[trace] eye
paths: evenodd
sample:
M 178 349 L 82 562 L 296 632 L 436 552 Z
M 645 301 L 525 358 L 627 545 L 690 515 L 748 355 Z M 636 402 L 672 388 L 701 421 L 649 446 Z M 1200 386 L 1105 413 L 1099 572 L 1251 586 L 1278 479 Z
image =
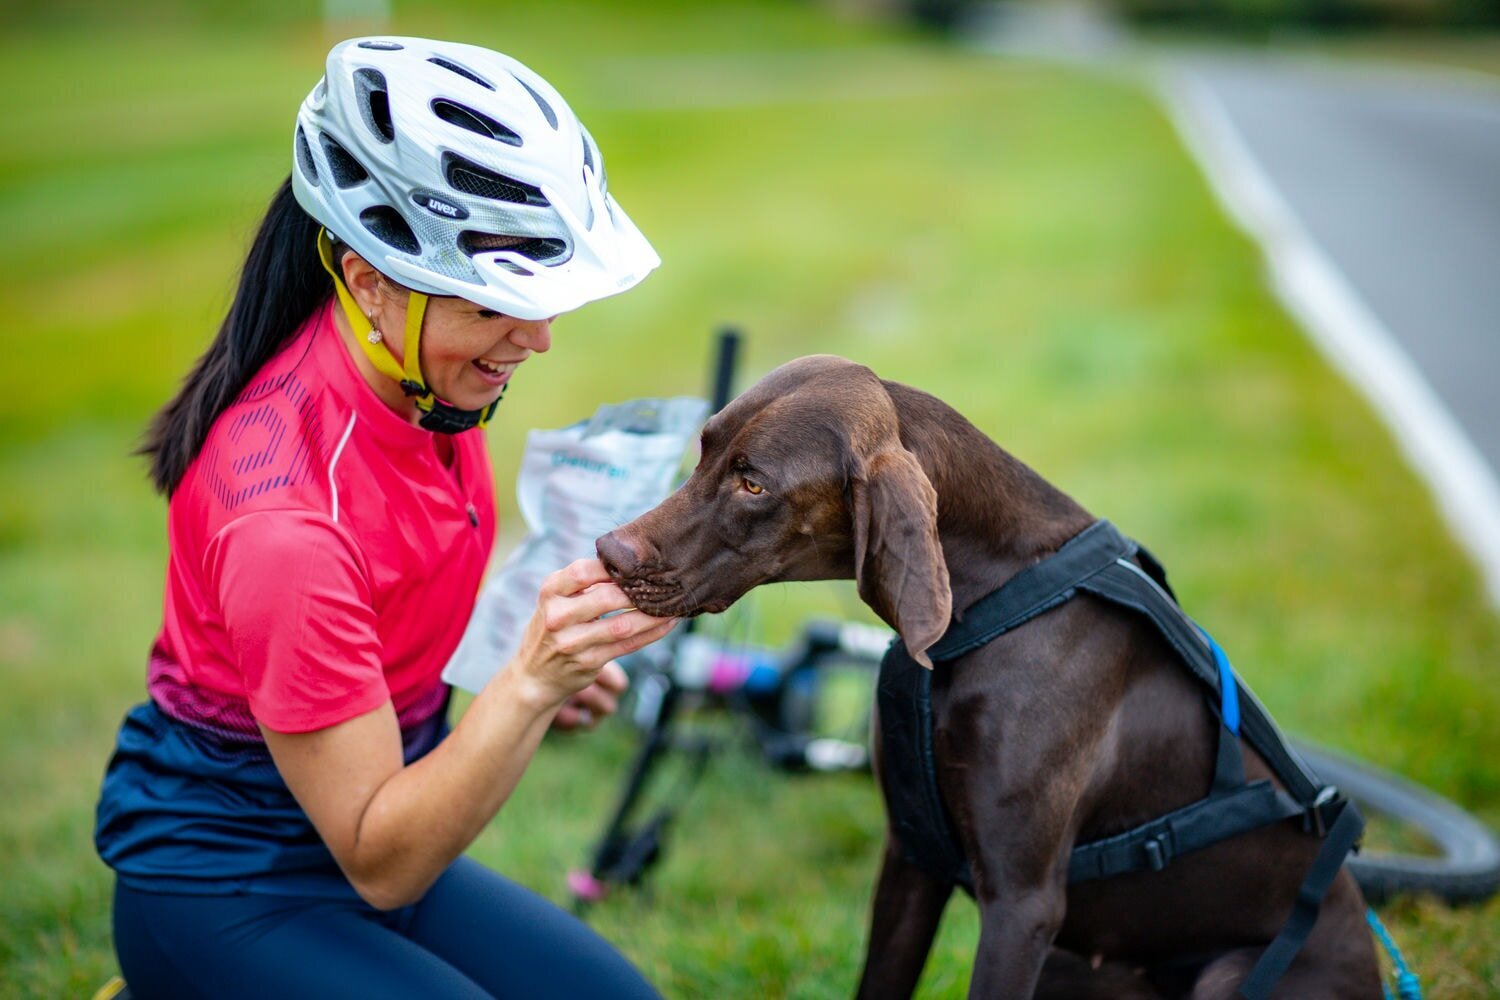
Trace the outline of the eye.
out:
M 480 309 L 477 314 L 482 319 L 491 319 L 499 317 L 501 314 L 495 311 L 487 309 Z
M 757 483 L 746 477 L 741 477 L 740 486 L 747 492 L 753 495 L 759 495 L 764 492 L 764 488 Z

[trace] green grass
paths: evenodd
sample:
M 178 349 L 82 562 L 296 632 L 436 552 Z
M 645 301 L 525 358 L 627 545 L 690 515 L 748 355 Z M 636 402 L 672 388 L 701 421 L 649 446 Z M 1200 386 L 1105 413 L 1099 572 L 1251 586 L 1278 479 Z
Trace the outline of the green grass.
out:
M 746 379 L 804 352 L 840 352 L 947 398 L 1004 445 L 1163 557 L 1189 610 L 1208 625 L 1286 727 L 1404 772 L 1500 823 L 1500 696 L 1492 686 L 1500 629 L 1475 575 L 1365 402 L 1335 378 L 1266 292 L 1256 251 L 1226 223 L 1150 95 L 1127 81 L 983 58 L 780 2 L 679 6 L 664 1 L 621 8 L 585 3 L 459 7 L 397 18 L 398 31 L 462 37 L 518 54 L 567 92 L 608 155 L 612 187 L 666 262 L 640 289 L 559 321 L 553 353 L 528 365 L 490 434 L 505 519 L 516 526 L 512 485 L 526 428 L 567 423 L 605 400 L 701 390 L 710 328 L 731 320 L 749 331 Z M 246 23 L 177 17 L 164 29 L 134 9 L 115 22 L 40 20 L 0 38 L 0 101 L 10 137 L 0 154 L 0 303 L 6 310 L 6 392 L 0 396 L 0 632 L 0 994 L 41 997 L 85 995 L 111 972 L 107 873 L 90 848 L 93 802 L 120 714 L 141 696 L 145 657 L 160 615 L 164 511 L 129 448 L 203 346 L 227 300 L 250 230 L 289 164 L 290 121 L 327 47 L 323 28 L 285 13 Z M 649 894 L 611 898 L 592 918 L 672 996 L 846 996 L 856 977 L 883 819 L 870 782 L 851 777 L 786 781 L 734 756 L 716 765 L 687 808 Z M 583 860 L 629 750 L 622 731 L 547 744 L 514 798 L 473 848 L 474 855 L 560 900 L 563 872 Z M 1437 997 L 1483 997 L 1500 976 L 1500 902 L 1463 910 L 1410 902 L 1388 909 L 1394 931 Z M 978 930 L 970 905 L 954 902 L 923 983 L 926 996 L 961 994 Z M 813 607 L 844 613 L 848 590 L 804 586 L 770 593 L 759 604 L 773 638 Z

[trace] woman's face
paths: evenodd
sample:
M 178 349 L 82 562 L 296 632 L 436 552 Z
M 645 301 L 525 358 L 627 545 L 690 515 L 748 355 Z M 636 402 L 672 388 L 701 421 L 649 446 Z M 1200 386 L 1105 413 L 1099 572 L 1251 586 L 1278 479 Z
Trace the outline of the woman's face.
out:
M 521 320 L 456 297 L 431 297 L 426 304 L 420 342 L 420 369 L 429 389 L 440 399 L 462 410 L 482 409 L 497 400 L 517 366 L 533 354 L 547 351 L 551 345 L 550 325 L 556 317 L 540 320 Z M 344 259 L 345 282 L 372 325 L 382 333 L 384 343 L 398 363 L 404 366 L 404 334 L 410 295 L 393 286 L 357 255 L 349 252 Z M 382 396 L 401 397 L 399 388 L 388 384 Z
M 533 354 L 546 352 L 551 346 L 551 318 L 537 321 L 520 320 L 459 298 L 441 297 L 428 300 L 420 343 L 421 369 L 430 389 L 439 398 L 462 410 L 482 409 L 497 400 L 516 367 Z M 390 329 L 404 331 L 405 310 L 403 302 L 398 324 Z M 401 344 L 390 344 L 400 336 L 386 339 L 399 361 Z

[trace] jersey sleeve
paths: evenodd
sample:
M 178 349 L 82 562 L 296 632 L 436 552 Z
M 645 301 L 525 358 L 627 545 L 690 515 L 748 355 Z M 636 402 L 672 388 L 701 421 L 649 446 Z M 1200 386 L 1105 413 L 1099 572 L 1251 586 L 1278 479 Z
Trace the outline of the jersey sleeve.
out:
M 362 553 L 330 517 L 307 511 L 259 511 L 235 520 L 219 531 L 204 551 L 205 578 L 218 603 L 230 649 L 240 671 L 251 713 L 264 726 L 276 732 L 306 732 L 331 726 L 374 709 L 390 697 L 383 670 L 369 578 Z

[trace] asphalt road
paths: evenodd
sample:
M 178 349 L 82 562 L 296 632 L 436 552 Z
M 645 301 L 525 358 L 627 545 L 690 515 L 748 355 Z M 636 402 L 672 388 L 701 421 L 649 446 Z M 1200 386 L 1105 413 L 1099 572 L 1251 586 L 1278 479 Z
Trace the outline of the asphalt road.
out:
M 1210 91 L 1285 204 L 1407 354 L 1494 472 L 1500 473 L 1500 79 L 1473 75 L 1323 67 L 1287 60 L 1217 59 L 1193 59 L 1186 68 Z

